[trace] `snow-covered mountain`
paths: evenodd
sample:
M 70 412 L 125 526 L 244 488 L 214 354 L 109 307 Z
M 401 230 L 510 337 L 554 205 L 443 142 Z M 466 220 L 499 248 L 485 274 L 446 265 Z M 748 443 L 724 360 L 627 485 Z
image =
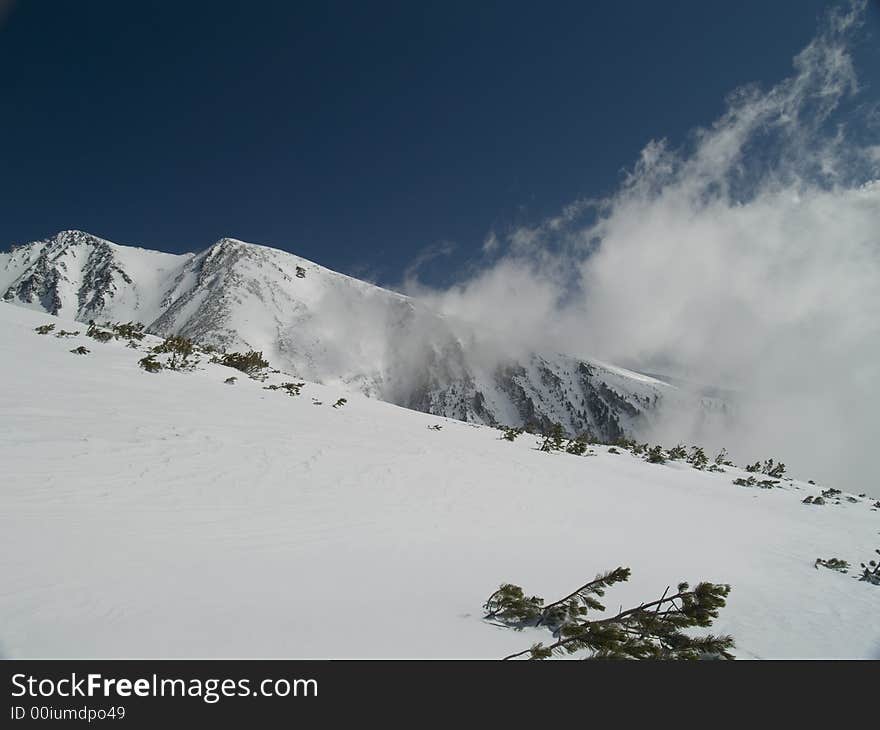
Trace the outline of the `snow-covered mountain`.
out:
M 633 579 L 610 590 L 606 602 L 611 611 L 657 597 L 682 580 L 730 583 L 733 592 L 710 631 L 735 637 L 737 657 L 880 657 L 879 587 L 859 580 L 858 563 L 876 556 L 880 494 L 856 495 L 784 477 L 770 489 L 745 481 L 756 475 L 725 465 L 722 471 L 697 470 L 681 458 L 657 465 L 626 449 L 596 446 L 583 456 L 538 451 L 539 437 L 526 434 L 508 443 L 498 430 L 403 409 L 333 386 L 305 382 L 298 397 L 270 387 L 291 379 L 283 373 L 257 380 L 204 358 L 194 370 L 147 372 L 137 364 L 160 339 L 98 341 L 75 322 L 0 303 L 0 573 L 0 657 L 250 657 L 339 658 L 456 657 L 499 658 L 549 638 L 546 629 L 506 630 L 483 620 L 482 603 L 504 581 L 546 597 L 561 597 L 602 570 L 630 566 Z M 817 558 L 848 561 L 847 574 L 815 563 Z
M 261 350 L 271 362 L 313 382 L 345 385 L 367 395 L 420 411 L 483 424 L 543 427 L 560 422 L 570 434 L 587 431 L 605 441 L 646 430 L 659 407 L 707 411 L 724 407 L 715 399 L 695 397 L 661 380 L 587 359 L 554 353 L 511 353 L 501 341 L 471 324 L 449 320 L 406 296 L 348 277 L 284 251 L 225 238 L 198 254 L 173 255 L 118 245 L 80 231 L 64 231 L 49 239 L 26 244 L 0 256 L 0 295 L 5 301 L 76 320 L 140 321 L 158 335 L 176 334 L 232 350 Z

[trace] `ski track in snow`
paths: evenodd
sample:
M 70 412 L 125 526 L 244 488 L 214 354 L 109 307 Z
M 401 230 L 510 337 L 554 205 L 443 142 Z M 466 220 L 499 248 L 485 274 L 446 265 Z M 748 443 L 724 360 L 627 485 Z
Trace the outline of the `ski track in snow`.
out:
M 506 443 L 497 430 L 410 411 L 335 387 L 308 384 L 293 398 L 240 375 L 236 386 L 223 385 L 230 369 L 206 363 L 194 373 L 145 373 L 136 366 L 142 352 L 80 336 L 66 339 L 37 335 L 32 329 L 55 318 L 0 303 L 0 577 L 0 646 L 5 657 L 499 657 L 551 637 L 545 630 L 514 632 L 481 621 L 481 603 L 500 583 L 509 581 L 552 601 L 603 570 L 622 565 L 633 568 L 631 581 L 608 590 L 609 610 L 655 598 L 680 580 L 730 582 L 733 593 L 711 631 L 735 636 L 739 657 L 880 657 L 880 588 L 813 565 L 815 558 L 841 557 L 856 566 L 880 546 L 880 514 L 865 500 L 814 507 L 800 502 L 821 487 L 784 481 L 785 489 L 747 489 L 730 483 L 743 472 L 701 473 L 680 462 L 657 466 L 598 446 L 594 457 L 539 453 L 532 435 Z M 93 351 L 86 357 L 68 353 L 81 343 Z M 56 328 L 84 329 L 59 319 Z M 341 396 L 349 400 L 341 409 L 330 407 Z

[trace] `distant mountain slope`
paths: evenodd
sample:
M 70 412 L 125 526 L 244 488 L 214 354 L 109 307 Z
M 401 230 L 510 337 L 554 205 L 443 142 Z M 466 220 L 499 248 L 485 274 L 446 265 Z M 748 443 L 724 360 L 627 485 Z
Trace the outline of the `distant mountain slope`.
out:
M 773 489 L 734 485 L 733 480 L 755 476 L 729 466 L 722 472 L 698 471 L 682 460 L 653 465 L 626 450 L 597 446 L 589 456 L 539 452 L 535 435 L 504 441 L 497 430 L 402 409 L 335 386 L 306 383 L 297 398 L 265 387 L 292 379 L 282 372 L 261 382 L 205 359 L 195 371 L 146 373 L 136 363 L 159 340 L 149 337 L 132 350 L 121 340 L 103 344 L 84 335 L 56 337 L 60 330 L 83 330 L 76 323 L 0 303 L 0 656 L 5 658 L 78 657 L 499 658 L 548 638 L 546 630 L 506 631 L 481 620 L 483 601 L 507 580 L 549 599 L 563 596 L 599 572 L 620 565 L 632 568 L 632 580 L 609 591 L 605 604 L 613 611 L 657 596 L 680 580 L 729 582 L 733 592 L 710 631 L 735 637 L 739 658 L 880 657 L 879 587 L 815 564 L 815 559 L 836 557 L 856 566 L 880 547 L 875 500 L 842 493 L 820 505 L 802 503 L 824 487 L 784 479 Z M 33 328 L 52 323 L 56 329 L 41 337 Z
M 315 382 L 341 383 L 374 397 L 417 410 L 479 423 L 544 428 L 558 421 L 571 433 L 588 432 L 607 441 L 642 430 L 659 408 L 700 409 L 719 405 L 687 394 L 659 380 L 584 359 L 552 353 L 504 354 L 504 346 L 473 325 L 451 322 L 412 299 L 332 271 L 287 252 L 226 238 L 197 254 L 173 255 L 121 246 L 78 231 L 66 231 L 0 255 L 0 291 L 5 301 L 77 320 L 134 320 L 144 322 L 151 332 L 164 335 L 177 334 L 230 349 L 257 349 L 273 362 Z

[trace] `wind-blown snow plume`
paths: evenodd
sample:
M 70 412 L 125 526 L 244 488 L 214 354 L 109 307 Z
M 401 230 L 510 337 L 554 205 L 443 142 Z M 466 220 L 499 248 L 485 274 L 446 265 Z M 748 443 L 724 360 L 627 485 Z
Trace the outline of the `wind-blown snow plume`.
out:
M 668 441 L 687 440 L 727 446 L 740 458 L 779 457 L 820 478 L 856 485 L 879 472 L 872 451 L 880 402 L 880 177 L 876 119 L 862 108 L 856 125 L 851 107 L 860 90 L 849 44 L 863 26 L 867 3 L 853 2 L 829 12 L 816 38 L 794 59 L 794 74 L 766 91 L 750 85 L 731 94 L 725 113 L 711 126 L 696 130 L 682 149 L 671 149 L 665 141 L 650 141 L 617 192 L 604 200 L 575 201 L 558 216 L 531 227 L 493 234 L 495 256 L 478 274 L 446 291 L 417 291 L 447 313 L 483 321 L 518 344 L 594 355 L 738 391 L 737 406 L 728 424 L 708 434 L 699 424 L 666 422 L 652 436 Z

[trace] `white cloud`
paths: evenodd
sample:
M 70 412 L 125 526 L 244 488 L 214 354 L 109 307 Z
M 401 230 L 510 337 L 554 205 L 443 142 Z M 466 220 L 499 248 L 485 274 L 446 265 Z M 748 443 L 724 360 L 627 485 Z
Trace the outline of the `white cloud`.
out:
M 794 59 L 794 74 L 766 91 L 750 85 L 730 95 L 726 112 L 712 125 L 695 131 L 686 147 L 675 151 L 664 141 L 649 142 L 617 193 L 602 201 L 576 201 L 554 218 L 492 238 L 496 262 L 449 290 L 419 293 L 445 312 L 487 324 L 518 347 L 549 348 L 653 367 L 663 365 L 698 381 L 740 388 L 740 421 L 722 432 L 707 433 L 688 423 L 665 423 L 658 435 L 669 441 L 687 439 L 728 446 L 740 459 L 783 458 L 804 475 L 870 491 L 878 475 L 873 449 L 880 409 L 880 185 L 869 183 L 880 176 L 879 147 L 862 147 L 848 139 L 847 125 L 836 119 L 842 101 L 859 90 L 847 43 L 864 18 L 865 2 L 859 0 L 831 12 L 816 38 Z

